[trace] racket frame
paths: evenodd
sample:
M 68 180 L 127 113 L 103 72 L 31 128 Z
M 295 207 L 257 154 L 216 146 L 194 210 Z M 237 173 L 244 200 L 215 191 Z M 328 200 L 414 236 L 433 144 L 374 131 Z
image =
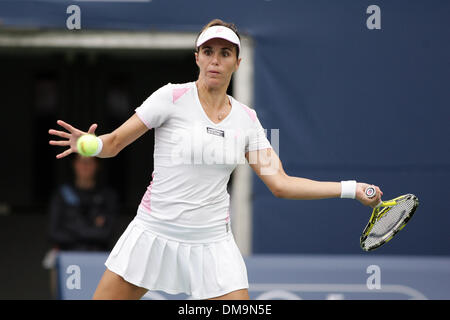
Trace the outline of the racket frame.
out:
M 387 201 L 382 201 L 373 209 L 372 214 L 360 238 L 360 244 L 361 248 L 365 251 L 371 251 L 376 249 L 383 245 L 392 239 L 398 232 L 404 228 L 413 215 L 419 204 L 418 198 L 412 194 L 407 194 L 398 197 L 394 199 Z M 389 212 L 392 207 L 397 204 L 401 201 L 405 201 L 410 199 L 414 200 L 414 205 L 412 210 L 399 226 L 395 227 L 393 232 L 388 232 L 384 239 L 383 239 L 376 245 L 372 246 L 368 249 L 365 245 L 365 241 L 376 222 Z

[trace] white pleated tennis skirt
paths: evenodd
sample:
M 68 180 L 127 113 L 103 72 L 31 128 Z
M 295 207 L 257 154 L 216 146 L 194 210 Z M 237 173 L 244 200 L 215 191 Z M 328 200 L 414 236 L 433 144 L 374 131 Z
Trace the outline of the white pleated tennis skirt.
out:
M 119 275 L 132 284 L 151 290 L 159 290 L 171 294 L 185 293 L 195 299 L 206 299 L 220 296 L 236 290 L 248 288 L 248 282 L 246 266 L 229 227 L 223 226 L 212 228 L 185 229 L 155 220 L 142 219 L 136 216 L 121 236 L 111 252 L 105 264 L 109 270 Z

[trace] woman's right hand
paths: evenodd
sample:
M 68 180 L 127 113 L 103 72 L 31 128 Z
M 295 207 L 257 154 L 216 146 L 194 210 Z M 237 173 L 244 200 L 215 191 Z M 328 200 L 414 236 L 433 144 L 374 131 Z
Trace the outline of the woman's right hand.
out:
M 58 154 L 56 157 L 58 159 L 64 158 L 72 153 L 78 153 L 77 146 L 77 141 L 80 136 L 84 134 L 93 134 L 97 128 L 97 124 L 92 124 L 89 129 L 87 133 L 80 130 L 61 120 L 58 120 L 56 123 L 68 131 L 68 132 L 64 131 L 60 131 L 52 129 L 49 130 L 49 134 L 63 138 L 64 140 L 54 141 L 56 140 L 50 140 L 49 143 L 50 145 L 70 147 L 63 152 Z

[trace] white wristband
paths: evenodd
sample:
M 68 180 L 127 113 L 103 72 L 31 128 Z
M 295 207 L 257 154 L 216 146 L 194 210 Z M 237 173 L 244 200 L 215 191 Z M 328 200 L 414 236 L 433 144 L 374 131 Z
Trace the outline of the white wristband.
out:
M 355 199 L 356 195 L 356 182 L 355 180 L 352 180 L 348 181 L 341 181 L 341 198 L 348 198 Z
M 103 144 L 102 140 L 98 137 L 96 137 L 96 138 L 98 142 L 97 149 L 93 155 L 92 156 L 94 157 L 98 155 L 102 150 L 103 146 Z

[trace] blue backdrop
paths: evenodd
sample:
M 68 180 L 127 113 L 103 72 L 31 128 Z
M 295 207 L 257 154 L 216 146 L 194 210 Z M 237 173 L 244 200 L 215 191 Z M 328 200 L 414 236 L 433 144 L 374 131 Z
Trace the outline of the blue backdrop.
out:
M 280 129 L 280 157 L 288 174 L 320 180 L 335 181 L 353 179 L 379 185 L 388 199 L 406 193 L 415 193 L 421 204 L 410 224 L 391 244 L 378 250 L 375 254 L 425 254 L 450 255 L 449 233 L 450 213 L 448 201 L 450 169 L 449 121 L 450 31 L 450 2 L 433 0 L 375 1 L 381 10 L 381 29 L 369 30 L 365 24 L 369 16 L 365 11 L 374 1 L 356 0 L 307 0 L 303 1 L 281 0 L 217 1 L 155 0 L 144 3 L 121 3 L 58 1 L 0 1 L 0 28 L 25 28 L 66 29 L 67 8 L 71 3 L 81 7 L 83 30 L 104 29 L 129 30 L 198 31 L 206 22 L 216 17 L 236 23 L 241 32 L 254 38 L 255 48 L 255 108 L 264 127 L 270 129 Z M 276 199 L 255 176 L 253 200 L 253 247 L 255 253 L 359 253 L 359 235 L 368 220 L 370 210 L 351 200 L 296 201 Z

